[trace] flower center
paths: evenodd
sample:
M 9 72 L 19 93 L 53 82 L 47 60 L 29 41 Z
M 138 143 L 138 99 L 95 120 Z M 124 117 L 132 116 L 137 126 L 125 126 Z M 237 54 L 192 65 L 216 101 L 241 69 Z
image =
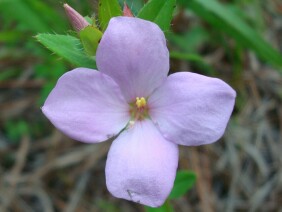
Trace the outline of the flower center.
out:
M 144 97 L 138 98 L 140 97 L 136 97 L 136 103 L 135 103 L 138 109 L 140 109 L 146 107 L 147 103 L 145 98 Z
M 130 109 L 131 119 L 132 121 L 143 120 L 144 118 L 148 118 L 149 116 L 148 112 L 148 108 L 146 98 L 142 97 L 136 97 L 136 101 L 130 104 Z

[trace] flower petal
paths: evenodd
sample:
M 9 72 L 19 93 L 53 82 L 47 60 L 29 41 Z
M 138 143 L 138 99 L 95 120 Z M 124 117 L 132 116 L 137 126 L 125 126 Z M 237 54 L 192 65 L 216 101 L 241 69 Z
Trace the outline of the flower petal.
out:
M 91 69 L 83 68 L 78 68 L 63 75 L 58 81 L 56 86 L 49 95 L 42 109 L 43 112 L 56 127 L 64 133 L 74 139 L 84 142 L 100 142 L 106 140 L 114 135 L 118 134 L 126 125 L 130 118 L 128 105 L 124 99 L 117 84 L 108 76 Z
M 114 196 L 136 202 L 153 207 L 157 207 L 163 204 L 172 189 L 176 173 L 178 161 L 178 149 L 177 145 L 165 140 L 150 120 L 137 121 L 134 126 L 121 134 L 113 143 L 108 154 L 106 166 L 106 181 L 108 189 Z
M 217 141 L 223 134 L 233 109 L 235 101 L 236 93 L 232 88 L 220 79 L 212 78 L 193 73 L 183 72 L 170 75 L 165 83 L 155 91 L 149 99 L 148 104 L 150 108 L 150 115 L 152 119 L 156 124 L 165 138 L 178 144 L 192 146 L 207 144 Z
M 137 18 L 127 17 L 116 17 L 111 19 L 107 29 L 102 38 L 97 50 L 96 59 L 98 70 L 112 77 L 119 85 L 128 102 L 134 101 L 136 97 L 146 97 L 150 95 L 154 89 L 161 85 L 166 78 L 169 70 L 169 55 L 164 35 L 160 28 L 155 24 L 151 22 Z

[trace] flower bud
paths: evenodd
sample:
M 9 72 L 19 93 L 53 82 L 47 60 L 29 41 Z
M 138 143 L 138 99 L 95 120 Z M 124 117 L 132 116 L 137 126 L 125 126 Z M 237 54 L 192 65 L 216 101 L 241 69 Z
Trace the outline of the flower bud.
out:
M 123 15 L 124 16 L 130 17 L 134 17 L 131 10 L 130 9 L 124 1 Z
M 84 19 L 85 18 L 81 15 L 75 10 L 67 4 L 64 4 L 65 11 L 72 26 L 77 32 L 81 31 L 83 29 L 89 25 L 91 25 Z

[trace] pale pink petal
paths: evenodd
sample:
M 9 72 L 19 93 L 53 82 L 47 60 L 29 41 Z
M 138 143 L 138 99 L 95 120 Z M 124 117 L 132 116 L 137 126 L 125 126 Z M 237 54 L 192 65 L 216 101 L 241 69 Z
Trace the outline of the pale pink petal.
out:
M 193 73 L 185 72 L 181 72 L 169 76 L 166 82 L 154 92 L 148 101 L 150 109 L 150 116 L 162 133 L 165 138 L 178 144 L 192 146 L 207 144 L 217 141 L 223 134 L 233 109 L 235 101 L 236 93 L 232 88 L 220 79 L 212 78 Z
M 129 17 L 116 17 L 111 19 L 109 24 L 102 38 L 97 50 L 96 59 L 98 70 L 112 77 L 119 85 L 128 102 L 134 101 L 136 97 L 146 97 L 150 95 L 152 91 L 160 85 L 166 79 L 169 69 L 169 55 L 164 35 L 160 28 L 154 23 L 141 19 Z
M 172 189 L 176 173 L 178 161 L 178 149 L 177 145 L 165 140 L 150 120 L 143 120 L 145 121 L 136 122 L 133 127 L 123 132 L 113 143 L 108 154 L 106 166 L 106 181 L 108 189 L 115 197 L 122 198 L 153 207 L 157 207 L 163 204 Z
M 43 112 L 48 118 L 57 128 L 70 137 L 76 140 L 84 142 L 99 142 L 104 141 L 120 132 L 126 125 L 130 118 L 129 107 L 123 97 L 117 84 L 108 76 L 98 72 L 99 71 L 83 68 L 78 68 L 63 75 L 58 81 L 56 86 L 49 95 L 42 109 Z

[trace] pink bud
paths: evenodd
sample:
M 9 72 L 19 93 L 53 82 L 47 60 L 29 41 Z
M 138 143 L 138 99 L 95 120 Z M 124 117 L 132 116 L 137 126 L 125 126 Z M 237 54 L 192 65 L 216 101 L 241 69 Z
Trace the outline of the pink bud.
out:
M 64 4 L 64 7 L 69 20 L 74 29 L 78 32 L 85 28 L 86 26 L 91 25 L 84 19 L 85 18 L 81 15 L 75 10 L 67 4 Z
M 125 2 L 124 1 L 123 15 L 124 16 L 130 17 L 134 17 L 132 12 Z

